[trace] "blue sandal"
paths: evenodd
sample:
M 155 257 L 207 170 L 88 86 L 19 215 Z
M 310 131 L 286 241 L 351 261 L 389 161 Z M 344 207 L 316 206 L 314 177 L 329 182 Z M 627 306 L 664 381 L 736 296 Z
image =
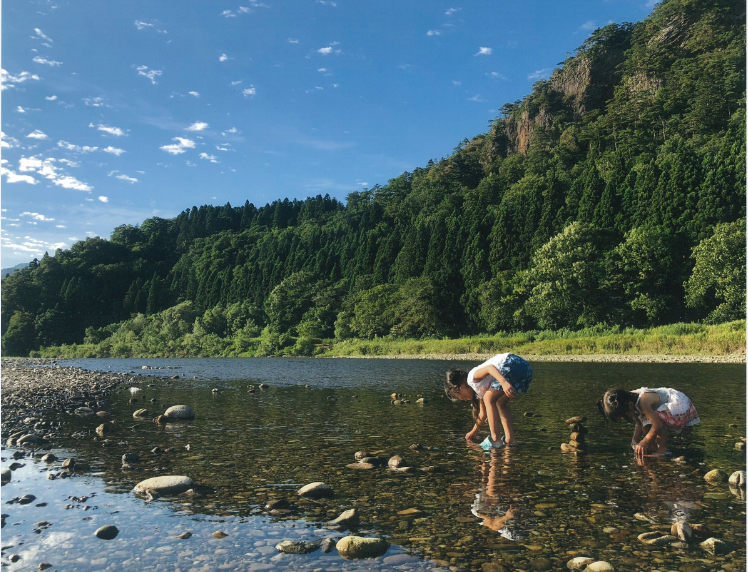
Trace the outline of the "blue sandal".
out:
M 502 441 L 496 442 L 491 440 L 490 436 L 487 436 L 484 441 L 480 443 L 480 447 L 485 451 L 488 452 L 494 449 L 501 449 L 504 445 Z

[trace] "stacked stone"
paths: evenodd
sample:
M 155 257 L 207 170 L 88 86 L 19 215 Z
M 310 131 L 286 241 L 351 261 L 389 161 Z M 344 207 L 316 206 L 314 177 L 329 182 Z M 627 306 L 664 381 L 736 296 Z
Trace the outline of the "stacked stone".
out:
M 572 453 L 576 455 L 585 455 L 587 451 L 587 446 L 585 440 L 585 436 L 588 432 L 587 428 L 583 425 L 587 418 L 583 416 L 576 416 L 566 420 L 566 423 L 570 428 L 572 432 L 568 443 L 561 443 L 561 449 L 563 453 Z

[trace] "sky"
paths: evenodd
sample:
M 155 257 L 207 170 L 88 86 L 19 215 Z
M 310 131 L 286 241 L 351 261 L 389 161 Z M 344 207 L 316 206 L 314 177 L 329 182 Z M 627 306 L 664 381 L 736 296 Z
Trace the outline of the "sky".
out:
M 367 189 L 446 156 L 463 140 L 485 132 L 503 104 L 523 98 L 597 28 L 608 24 L 640 21 L 652 11 L 653 0 L 527 0 L 523 2 L 404 0 L 148 0 L 7 0 L 2 3 L 1 180 L 0 263 L 7 268 L 97 235 L 107 239 L 118 224 L 138 224 L 152 216 L 170 218 L 195 205 L 242 205 L 247 199 L 258 207 L 281 198 L 300 199 L 321 194 L 344 200 L 349 193 Z

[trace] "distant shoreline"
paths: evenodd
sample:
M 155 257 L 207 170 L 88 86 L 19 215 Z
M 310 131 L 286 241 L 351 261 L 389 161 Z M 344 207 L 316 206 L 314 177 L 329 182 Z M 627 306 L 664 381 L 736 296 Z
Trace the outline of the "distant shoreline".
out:
M 569 362 L 590 363 L 594 362 L 613 363 L 715 363 L 746 364 L 746 358 L 745 354 L 704 356 L 700 355 L 640 355 L 618 354 L 557 355 L 533 355 L 523 354 L 523 357 L 529 361 L 538 362 Z M 473 353 L 469 354 L 441 354 L 391 355 L 367 355 L 329 356 L 335 359 L 359 358 L 364 359 L 412 359 L 458 361 L 467 361 L 484 360 L 495 354 L 488 353 Z

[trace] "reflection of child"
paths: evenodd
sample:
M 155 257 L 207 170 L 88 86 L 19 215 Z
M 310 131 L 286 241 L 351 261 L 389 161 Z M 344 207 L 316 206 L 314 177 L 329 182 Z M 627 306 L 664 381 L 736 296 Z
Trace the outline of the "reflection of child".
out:
M 454 368 L 448 371 L 445 382 L 445 392 L 450 399 L 471 400 L 475 427 L 465 435 L 466 439 L 473 440 L 484 423 L 488 419 L 490 434 L 480 445 L 485 450 L 516 444 L 511 413 L 507 401 L 518 394 L 527 392 L 532 379 L 532 368 L 523 358 L 510 353 L 496 355 L 468 372 Z M 499 434 L 499 419 L 504 431 L 503 439 Z
M 630 392 L 620 389 L 607 391 L 597 405 L 600 412 L 608 419 L 615 422 L 619 419 L 629 421 L 633 419 L 636 424 L 632 444 L 638 457 L 647 456 L 662 456 L 667 454 L 667 429 L 679 434 L 686 427 L 698 424 L 700 420 L 694 406 L 687 396 L 672 388 L 641 388 Z

